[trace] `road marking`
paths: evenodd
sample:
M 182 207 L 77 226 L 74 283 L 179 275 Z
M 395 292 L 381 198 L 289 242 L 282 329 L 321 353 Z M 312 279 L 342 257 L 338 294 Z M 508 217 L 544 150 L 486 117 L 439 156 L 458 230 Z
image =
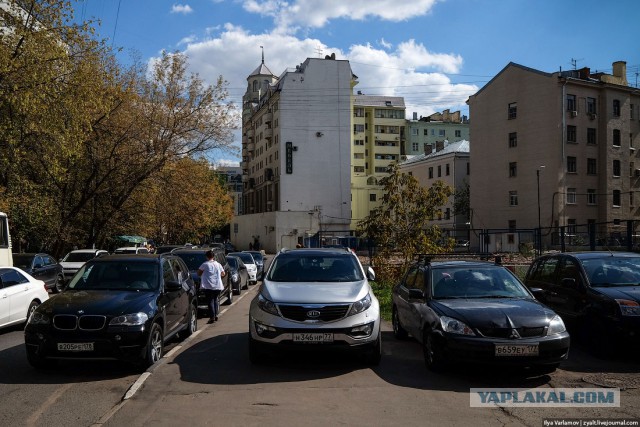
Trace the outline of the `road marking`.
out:
M 26 425 L 31 426 L 36 425 L 37 422 L 42 414 L 58 400 L 62 394 L 66 392 L 73 384 L 67 384 L 57 389 L 49 398 L 27 419 Z
M 131 398 L 144 383 L 149 376 L 151 376 L 151 372 L 144 372 L 128 390 L 123 398 L 125 401 Z

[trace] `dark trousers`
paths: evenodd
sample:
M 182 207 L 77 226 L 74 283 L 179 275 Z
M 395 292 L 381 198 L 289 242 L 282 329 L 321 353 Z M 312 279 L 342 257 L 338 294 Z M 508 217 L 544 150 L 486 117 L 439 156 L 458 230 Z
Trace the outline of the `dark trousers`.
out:
M 210 310 L 210 318 L 212 319 L 218 316 L 219 310 L 219 296 L 222 290 L 217 290 L 203 289 L 204 294 L 206 303 Z

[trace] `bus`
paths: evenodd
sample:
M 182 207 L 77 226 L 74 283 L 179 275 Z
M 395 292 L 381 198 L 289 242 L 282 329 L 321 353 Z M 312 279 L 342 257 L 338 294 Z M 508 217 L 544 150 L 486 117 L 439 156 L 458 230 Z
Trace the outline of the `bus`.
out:
M 13 266 L 12 251 L 11 240 L 9 232 L 8 218 L 6 214 L 0 211 L 0 266 Z

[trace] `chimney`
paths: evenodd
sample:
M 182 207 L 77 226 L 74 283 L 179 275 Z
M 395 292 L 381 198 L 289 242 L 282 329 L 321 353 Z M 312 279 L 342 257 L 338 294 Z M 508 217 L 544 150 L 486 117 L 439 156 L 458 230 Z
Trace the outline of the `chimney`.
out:
M 436 141 L 436 152 L 438 152 L 444 149 L 445 147 L 445 141 Z
M 613 73 L 614 77 L 616 77 L 620 79 L 623 85 L 627 85 L 626 72 L 626 61 L 617 61 L 613 63 Z
M 583 67 L 583 68 L 579 70 L 579 78 L 584 80 L 588 80 L 590 77 L 590 68 L 588 67 Z
M 417 120 L 418 119 L 417 114 L 417 112 L 413 112 L 413 120 Z

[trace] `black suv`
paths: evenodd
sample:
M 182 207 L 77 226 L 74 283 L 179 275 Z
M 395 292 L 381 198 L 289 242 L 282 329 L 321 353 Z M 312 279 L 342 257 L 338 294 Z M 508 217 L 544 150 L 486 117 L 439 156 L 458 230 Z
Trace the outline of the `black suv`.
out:
M 25 340 L 28 362 L 36 368 L 45 366 L 53 359 L 115 359 L 134 362 L 144 367 L 152 365 L 162 358 L 164 343 L 179 332 L 181 336 L 190 336 L 197 328 L 197 310 L 195 286 L 182 259 L 172 254 L 156 255 L 108 255 L 92 259 L 82 266 L 63 292 L 40 305 L 30 317 L 25 328 Z
M 412 265 L 392 291 L 392 319 L 394 335 L 400 340 L 411 334 L 423 347 L 425 363 L 428 368 L 436 371 L 446 367 L 452 362 L 493 364 L 499 366 L 510 366 L 533 367 L 543 372 L 552 372 L 568 355 L 570 339 L 562 319 L 549 308 L 540 303 L 512 272 L 497 262 L 444 260 L 432 262 L 429 257 L 422 257 Z
M 44 253 L 13 253 L 13 262 L 14 266 L 19 268 L 26 272 L 35 278 L 41 280 L 45 283 L 46 288 L 51 290 L 56 293 L 62 290 L 64 281 L 62 265 L 51 255 Z
M 544 255 L 533 261 L 526 275 L 525 283 L 536 295 L 540 300 L 558 312 L 570 328 L 574 328 L 584 340 L 591 344 L 590 348 L 596 355 L 605 356 L 612 354 L 622 344 L 629 346 L 633 344 L 640 345 L 640 254 L 623 252 L 595 251 L 586 252 L 561 253 Z
M 231 269 L 227 261 L 224 250 L 217 248 L 206 248 L 204 249 L 175 249 L 171 252 L 180 257 L 186 264 L 190 272 L 192 279 L 195 283 L 198 295 L 199 308 L 205 309 L 209 309 L 205 303 L 206 299 L 203 292 L 200 288 L 201 279 L 197 273 L 200 266 L 207 261 L 206 254 L 207 250 L 212 250 L 214 254 L 214 259 L 223 266 L 226 274 L 222 279 L 224 288 L 219 297 L 219 302 L 226 298 L 226 304 L 231 304 L 233 299 L 233 292 L 231 282 Z

